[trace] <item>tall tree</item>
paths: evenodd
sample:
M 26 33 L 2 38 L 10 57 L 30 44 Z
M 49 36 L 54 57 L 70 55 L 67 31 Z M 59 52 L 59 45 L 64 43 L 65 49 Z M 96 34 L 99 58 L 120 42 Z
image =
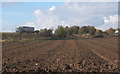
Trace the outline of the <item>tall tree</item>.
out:
M 95 27 L 93 26 L 87 26 L 87 29 L 90 31 L 88 32 L 90 35 L 94 35 L 96 31 Z
M 72 34 L 72 28 L 71 28 L 67 26 L 66 25 L 65 30 L 67 34 L 67 36 L 73 35 Z
M 107 31 L 106 29 L 106 33 L 110 34 L 114 34 L 115 33 L 115 29 L 111 28 L 110 27 Z
M 84 26 L 79 29 L 79 34 L 86 34 L 90 31 L 87 29 L 87 26 Z
M 66 37 L 67 35 L 66 31 L 65 30 L 62 26 L 57 26 L 59 27 L 55 30 L 55 34 L 59 37 Z
M 78 34 L 79 26 L 72 26 L 71 28 L 72 30 L 73 35 L 74 34 Z
M 79 34 L 87 34 L 94 35 L 96 31 L 96 29 L 92 26 L 84 26 L 79 29 Z
M 42 36 L 51 36 L 52 35 L 52 31 L 53 30 L 49 29 L 44 28 L 46 29 L 41 29 L 40 32 Z
M 99 30 L 97 29 L 95 34 L 98 36 L 102 36 L 103 35 L 103 31 L 101 30 Z

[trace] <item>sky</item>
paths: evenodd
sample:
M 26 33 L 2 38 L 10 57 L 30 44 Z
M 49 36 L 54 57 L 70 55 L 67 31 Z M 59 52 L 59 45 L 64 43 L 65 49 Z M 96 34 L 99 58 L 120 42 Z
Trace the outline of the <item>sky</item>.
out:
M 99 29 L 103 30 L 107 30 L 107 29 L 112 27 L 113 28 L 117 28 L 118 26 L 118 2 L 3 2 L 2 5 L 2 13 L 0 12 L 1 13 L 0 16 L 2 16 L 2 18 L 0 18 L 0 22 L 2 19 L 2 30 L 0 30 L 2 32 L 15 32 L 15 29 L 20 26 L 28 26 L 35 27 L 35 30 L 37 30 L 45 28 L 52 29 L 56 29 L 58 25 L 67 26 L 71 26 L 76 25 L 82 27 L 80 26 L 85 26 L 89 25 L 94 26 Z

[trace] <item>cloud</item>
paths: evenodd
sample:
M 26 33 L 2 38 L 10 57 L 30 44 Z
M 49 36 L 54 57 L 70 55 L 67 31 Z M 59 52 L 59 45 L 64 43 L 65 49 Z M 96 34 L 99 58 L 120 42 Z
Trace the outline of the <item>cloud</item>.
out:
M 104 17 L 104 23 L 106 24 L 113 23 L 117 23 L 118 21 L 118 15 L 113 15 L 115 16 Z
M 116 25 L 107 25 L 107 21 L 108 22 L 112 24 L 113 24 L 113 22 L 117 22 L 114 20 L 116 20 L 115 18 L 117 14 L 118 10 L 118 5 L 117 1 L 116 3 L 108 2 L 110 3 L 100 2 L 89 2 L 91 3 L 87 2 L 67 2 L 65 3 L 64 3 L 59 6 L 51 6 L 48 10 L 50 11 L 44 10 L 42 10 L 38 9 L 34 11 L 34 13 L 36 20 L 31 22 L 33 24 L 34 24 L 35 29 L 50 28 L 54 28 L 54 29 L 59 25 L 67 26 L 78 25 L 78 26 L 89 25 L 95 26 L 97 28 L 106 29 L 109 27 L 107 26 L 112 27 Z M 102 28 L 105 27 L 107 28 Z
M 42 11 L 38 9 L 39 10 L 35 10 L 34 12 L 35 16 L 40 16 L 42 13 Z
M 53 7 L 49 8 L 49 11 L 51 11 L 55 10 L 56 7 L 55 6 L 51 6 Z
M 26 22 L 26 24 L 24 25 L 21 26 L 28 26 L 35 27 L 35 23 L 31 22 Z
M 105 30 L 109 28 L 118 28 L 118 15 L 112 15 L 114 16 L 104 17 L 104 24 L 103 25 L 98 28 L 104 30 Z

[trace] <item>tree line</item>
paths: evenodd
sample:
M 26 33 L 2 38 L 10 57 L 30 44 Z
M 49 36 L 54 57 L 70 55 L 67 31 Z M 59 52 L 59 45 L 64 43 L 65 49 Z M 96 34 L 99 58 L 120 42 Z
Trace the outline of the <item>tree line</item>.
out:
M 86 36 L 101 36 L 101 37 L 105 35 L 111 35 L 115 34 L 115 31 L 119 29 L 117 29 L 109 28 L 108 30 L 104 31 L 103 31 L 99 29 L 97 29 L 93 26 L 86 26 L 78 27 L 80 26 L 75 26 L 67 27 L 69 26 L 64 27 L 62 26 L 58 26 L 57 29 L 56 28 L 53 35 L 53 30 L 52 29 L 48 29 L 44 28 L 46 29 L 37 30 L 34 32 L 41 35 L 42 36 L 51 36 L 55 35 L 56 37 L 60 37 L 60 38 L 72 36 L 78 35 L 83 36 L 83 35 Z

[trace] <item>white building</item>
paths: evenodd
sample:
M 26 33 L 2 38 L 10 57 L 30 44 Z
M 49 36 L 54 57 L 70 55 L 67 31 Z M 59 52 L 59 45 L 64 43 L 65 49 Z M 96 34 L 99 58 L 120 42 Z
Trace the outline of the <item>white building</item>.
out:
M 22 26 L 23 27 L 18 27 L 16 30 L 16 32 L 28 32 L 33 33 L 34 31 L 34 27 Z
M 116 30 L 115 33 L 115 34 L 119 34 L 120 36 L 120 30 Z

